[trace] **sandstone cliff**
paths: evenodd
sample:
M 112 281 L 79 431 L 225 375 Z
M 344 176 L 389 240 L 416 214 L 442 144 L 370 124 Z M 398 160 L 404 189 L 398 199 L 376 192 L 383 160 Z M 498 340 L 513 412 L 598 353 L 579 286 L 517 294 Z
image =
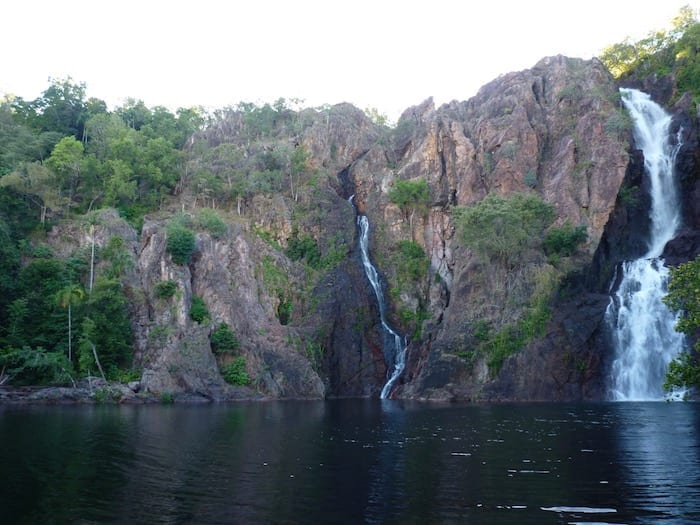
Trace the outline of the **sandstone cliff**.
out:
M 228 200 L 201 192 L 195 180 L 184 180 L 176 200 L 148 219 L 138 233 L 111 211 L 102 212 L 90 237 L 88 225 L 63 226 L 54 232 L 53 243 L 67 254 L 94 239 L 99 248 L 116 235 L 125 241 L 133 263 L 123 281 L 130 300 L 135 340 L 135 364 L 143 370 L 142 387 L 151 392 L 190 392 L 212 399 L 264 396 L 279 397 L 377 396 L 386 378 L 377 307 L 359 261 L 355 213 L 348 197 L 371 221 L 370 251 L 389 291 L 391 323 L 410 337 L 408 366 L 392 396 L 405 398 L 473 400 L 505 399 L 534 400 L 598 399 L 603 397 L 607 347 L 600 322 L 608 300 L 607 289 L 616 263 L 639 252 L 645 219 L 643 170 L 639 153 L 630 150 L 631 137 L 614 80 L 601 63 L 558 56 L 544 59 L 531 69 L 502 76 L 482 88 L 474 98 L 436 108 L 431 99 L 405 111 L 394 130 L 375 124 L 350 104 L 274 114 L 264 129 L 252 127 L 238 111 L 225 114 L 191 141 L 190 162 L 201 163 L 196 144 L 229 154 L 229 163 L 209 166 L 233 193 L 234 171 L 252 179 L 260 172 L 282 174 L 274 192 L 262 184 Z M 535 250 L 526 251 L 516 265 L 507 268 L 473 251 L 460 237 L 455 218 L 456 210 L 482 201 L 488 195 L 508 196 L 519 192 L 537 196 L 555 209 L 554 226 L 584 227 L 588 238 L 575 252 L 556 258 Z M 198 229 L 195 253 L 187 265 L 175 264 L 167 250 L 167 224 L 177 212 L 194 216 L 202 206 L 214 206 L 226 222 L 226 232 L 220 236 Z M 211 333 L 223 321 L 236 333 L 251 382 L 247 389 L 227 386 L 219 371 L 228 359 L 212 354 Z M 694 121 L 684 103 L 675 108 L 687 140 L 681 157 L 685 200 L 699 202 Z M 545 304 L 544 327 L 518 349 L 495 357 L 484 349 Z M 429 206 L 411 214 L 393 203 L 389 194 L 398 181 L 428 181 Z M 423 248 L 429 262 L 427 272 L 411 282 L 402 279 L 401 244 L 407 240 Z M 681 260 L 699 251 L 700 211 L 688 205 L 685 239 L 667 249 Z M 203 300 L 209 312 L 208 322 L 198 323 L 189 316 L 193 295 Z M 177 293 L 166 299 L 156 296 L 155 287 L 164 280 L 176 283 Z M 289 251 L 298 244 L 308 252 Z

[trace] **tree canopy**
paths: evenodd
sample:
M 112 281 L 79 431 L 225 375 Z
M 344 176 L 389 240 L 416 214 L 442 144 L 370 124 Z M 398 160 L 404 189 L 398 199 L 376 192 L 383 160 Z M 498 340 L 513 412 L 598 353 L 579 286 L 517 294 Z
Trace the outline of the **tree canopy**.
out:
M 474 251 L 487 259 L 498 262 L 508 268 L 516 267 L 522 260 L 523 253 L 528 249 L 541 246 L 545 230 L 554 221 L 555 211 L 553 207 L 534 194 L 517 193 L 504 197 L 491 194 L 481 201 L 472 205 L 455 209 L 456 225 L 463 241 Z
M 604 49 L 600 56 L 601 60 L 616 78 L 623 79 L 636 77 L 641 78 L 650 75 L 661 75 L 673 74 L 676 78 L 678 97 L 687 91 L 691 93 L 697 103 L 700 99 L 700 28 L 695 11 L 687 5 L 680 9 L 678 14 L 672 21 L 670 30 L 653 30 L 643 38 L 637 41 L 632 41 L 628 38 Z
M 700 387 L 700 366 L 697 353 L 700 349 L 700 256 L 694 260 L 671 269 L 671 274 L 668 292 L 663 301 L 672 309 L 679 313 L 679 318 L 676 326 L 677 330 L 695 338 L 694 352 L 684 353 L 671 363 L 664 386 L 668 389 L 675 387 Z

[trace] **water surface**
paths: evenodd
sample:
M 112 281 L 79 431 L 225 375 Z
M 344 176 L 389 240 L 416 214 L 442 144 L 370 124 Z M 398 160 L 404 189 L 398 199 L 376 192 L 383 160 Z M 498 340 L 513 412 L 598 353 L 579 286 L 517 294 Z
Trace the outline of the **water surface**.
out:
M 690 523 L 700 521 L 700 405 L 687 403 L 432 405 L 373 400 L 345 400 L 320 402 L 280 402 L 203 406 L 111 406 L 11 407 L 0 410 L 0 506 L 4 523 L 500 523 Z

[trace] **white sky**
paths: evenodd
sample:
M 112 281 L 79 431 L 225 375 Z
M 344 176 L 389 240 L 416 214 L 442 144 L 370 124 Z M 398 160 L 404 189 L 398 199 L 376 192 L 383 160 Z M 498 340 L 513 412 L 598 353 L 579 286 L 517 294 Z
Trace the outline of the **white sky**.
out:
M 148 106 L 163 105 L 172 108 L 199 105 L 215 109 L 243 101 L 264 102 L 283 97 L 304 99 L 307 106 L 348 101 L 363 109 L 374 106 L 394 120 L 405 109 L 433 95 L 437 105 L 454 99 L 467 100 L 483 85 L 503 73 L 530 68 L 543 57 L 558 54 L 588 58 L 628 36 L 635 40 L 656 29 L 666 29 L 683 4 L 700 9 L 700 0 L 442 0 L 420 1 L 358 0 L 343 2 L 328 0 L 169 0 L 8 0 L 0 8 L 0 94 L 13 94 L 32 100 L 49 86 L 48 77 L 65 78 L 87 83 L 87 96 L 102 99 L 112 108 L 130 97 L 143 100 Z

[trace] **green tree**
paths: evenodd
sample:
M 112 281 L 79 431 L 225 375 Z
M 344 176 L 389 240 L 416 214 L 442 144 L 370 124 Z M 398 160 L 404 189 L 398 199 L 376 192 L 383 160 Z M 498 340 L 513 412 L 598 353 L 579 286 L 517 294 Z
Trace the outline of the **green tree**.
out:
M 16 300 L 26 300 L 26 307 L 22 329 L 22 340 L 16 345 L 34 348 L 42 347 L 52 349 L 62 349 L 67 352 L 65 334 L 65 313 L 61 311 L 56 299 L 57 293 L 68 285 L 65 276 L 65 267 L 61 261 L 53 258 L 48 254 L 32 258 L 19 272 Z
M 190 318 L 199 323 L 202 324 L 209 322 L 209 312 L 207 308 L 206 304 L 202 298 L 198 296 L 193 295 L 191 298 L 190 314 Z
M 545 229 L 551 224 L 555 216 L 554 207 L 548 204 L 536 195 L 517 193 L 506 197 L 502 197 L 491 194 L 481 201 L 472 205 L 455 209 L 455 222 L 462 239 L 470 248 L 488 260 L 497 261 L 508 269 L 513 269 L 523 262 L 523 254 L 528 249 L 540 247 Z
M 134 176 L 132 167 L 126 162 L 120 159 L 109 159 L 105 164 L 104 169 L 105 173 L 104 190 L 104 204 L 122 209 L 135 201 L 137 197 L 137 182 Z
M 61 190 L 66 193 L 68 205 L 70 208 L 81 181 L 81 170 L 83 163 L 84 145 L 71 136 L 62 139 L 57 143 L 46 163 L 47 167 L 53 171 L 57 176 Z
M 670 390 L 674 387 L 700 387 L 700 365 L 697 352 L 700 351 L 700 302 L 700 255 L 694 260 L 671 269 L 668 293 L 663 300 L 672 310 L 679 312 L 679 318 L 676 326 L 676 330 L 695 337 L 696 341 L 694 347 L 695 352 L 683 354 L 671 362 L 664 387 Z
M 87 372 L 92 370 L 100 364 L 108 379 L 117 379 L 120 369 L 130 368 L 132 355 L 132 341 L 133 337 L 128 308 L 128 303 L 121 284 L 118 280 L 101 278 L 96 281 L 93 291 L 88 297 L 85 307 L 85 316 L 81 324 L 81 332 L 79 344 L 79 364 L 82 371 Z
M 54 132 L 41 132 L 28 126 L 26 123 L 18 122 L 16 112 L 12 105 L 12 98 L 6 97 L 0 100 L 0 177 L 9 174 L 21 164 L 45 160 L 55 144 L 61 137 L 60 133 Z
M 15 300 L 17 286 L 16 282 L 20 266 L 20 254 L 11 235 L 10 228 L 0 213 L 0 328 L 0 347 L 2 342 L 3 328 L 7 328 L 6 335 L 11 335 L 18 327 L 10 323 L 11 314 L 8 310 L 9 305 Z M 26 311 L 26 303 L 24 306 Z
M 68 317 L 68 358 L 69 362 L 72 362 L 72 305 L 82 302 L 86 294 L 80 285 L 68 285 L 56 293 L 56 303 L 62 308 L 67 309 Z
M 3 381 L 9 381 L 13 384 L 21 385 L 62 384 L 72 380 L 71 373 L 72 368 L 65 355 L 55 352 L 50 352 L 42 347 L 32 348 L 25 346 L 19 349 L 13 348 L 0 349 L 0 376 L 4 376 Z
M 208 232 L 214 238 L 218 239 L 224 236 L 228 230 L 228 227 L 216 210 L 209 208 L 198 209 L 195 219 L 195 225 Z
M 388 117 L 384 114 L 379 111 L 376 107 L 368 107 L 364 109 L 365 115 L 373 122 L 379 126 L 384 127 L 388 125 Z
M 289 171 L 290 187 L 291 196 L 296 203 L 299 198 L 299 187 L 301 183 L 301 178 L 309 171 L 310 167 L 309 165 L 310 155 L 306 148 L 302 145 L 295 147 L 291 154 Z
M 62 136 L 71 136 L 79 140 L 84 140 L 84 125 L 90 116 L 90 112 L 102 111 L 106 108 L 104 102 L 91 99 L 89 104 L 85 101 L 86 91 L 86 83 L 75 83 L 71 77 L 63 79 L 50 79 L 50 86 L 44 91 L 40 97 L 32 101 L 25 101 L 20 98 L 14 101 L 13 106 L 19 118 L 33 128 L 46 132 L 58 132 Z
M 171 254 L 173 262 L 180 265 L 185 265 L 189 263 L 190 259 L 196 248 L 194 232 L 184 225 L 181 221 L 174 220 L 167 226 L 167 241 L 166 250 Z
M 545 252 L 549 255 L 556 255 L 569 256 L 574 254 L 579 245 L 587 239 L 586 225 L 574 226 L 568 221 L 560 227 L 551 227 L 547 232 L 543 240 Z
M 397 243 L 398 252 L 397 257 L 397 275 L 400 287 L 410 284 L 412 285 L 418 283 L 426 277 L 430 262 L 423 249 L 420 245 L 412 241 L 402 240 Z
M 430 197 L 429 188 L 426 180 L 422 179 L 417 181 L 405 180 L 399 179 L 394 186 L 389 192 L 388 196 L 392 203 L 396 204 L 403 212 L 408 222 L 412 233 L 413 231 L 413 221 L 415 213 L 425 213 L 429 207 L 430 201 Z
M 222 375 L 225 381 L 230 384 L 236 386 L 245 386 L 249 384 L 250 380 L 246 370 L 246 362 L 244 356 L 238 356 L 231 362 L 223 367 L 222 371 Z
M 697 103 L 700 99 L 700 28 L 694 10 L 689 6 L 684 6 L 673 20 L 671 30 L 653 30 L 640 40 L 632 42 L 629 38 L 620 43 L 611 45 L 601 53 L 600 59 L 616 78 L 642 78 L 652 75 L 661 76 L 671 74 L 675 76 L 677 97 L 689 91 Z
M 663 300 L 671 309 L 681 313 L 676 327 L 679 332 L 693 335 L 700 327 L 700 256 L 693 260 L 672 269 L 668 289 L 668 293 Z M 700 343 L 697 344 L 698 348 L 700 350 Z
M 61 194 L 57 176 L 45 166 L 38 162 L 22 163 L 11 173 L 0 178 L 0 187 L 9 188 L 25 196 L 32 206 L 39 210 L 39 220 L 43 225 L 50 216 L 52 211 L 57 211 L 67 205 L 67 200 Z
M 115 113 L 131 128 L 137 131 L 151 119 L 150 111 L 143 101 L 131 98 L 127 98 L 124 105 L 115 109 Z
M 312 268 L 319 269 L 321 264 L 321 254 L 316 240 L 311 236 L 307 234 L 300 235 L 297 231 L 294 231 L 292 237 L 289 238 L 285 254 L 292 260 L 302 260 Z
M 192 155 L 190 162 L 193 166 L 194 172 L 193 179 L 203 192 L 211 198 L 213 202 L 218 199 L 229 197 L 236 200 L 238 216 L 242 214 L 242 203 L 249 195 L 249 183 L 247 174 L 244 168 L 245 164 L 244 151 L 238 144 L 224 143 L 212 148 L 205 144 L 198 143 L 199 152 Z
M 240 343 L 233 332 L 230 329 L 226 323 L 222 322 L 217 327 L 212 333 L 210 337 L 210 340 L 213 352 L 218 355 L 223 354 L 232 354 L 240 348 Z
M 106 245 L 102 251 L 102 258 L 109 262 L 109 267 L 106 272 L 107 278 L 112 278 L 119 279 L 134 267 L 134 259 L 133 255 L 127 248 L 126 243 L 122 237 L 118 236 L 111 236 Z

